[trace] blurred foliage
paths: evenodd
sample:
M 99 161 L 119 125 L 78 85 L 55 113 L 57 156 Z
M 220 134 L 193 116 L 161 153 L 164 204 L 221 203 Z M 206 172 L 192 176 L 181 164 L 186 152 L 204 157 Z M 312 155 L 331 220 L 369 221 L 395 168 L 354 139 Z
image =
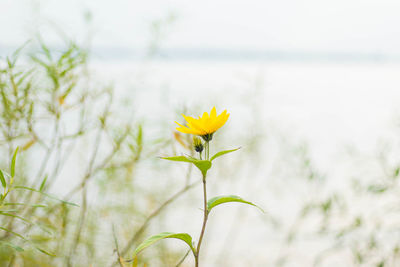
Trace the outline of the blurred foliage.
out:
M 91 77 L 87 62 L 90 53 L 74 43 L 68 41 L 64 48 L 58 50 L 48 48 L 39 37 L 36 42 L 31 42 L 0 62 L 0 148 L 3 162 L 9 161 L 11 165 L 2 164 L 1 180 L 4 191 L 1 196 L 1 229 L 4 233 L 0 237 L 0 265 L 21 266 L 83 266 L 112 264 L 117 257 L 111 256 L 115 248 L 114 243 L 106 242 L 103 246 L 98 246 L 99 239 L 113 240 L 110 231 L 104 236 L 106 227 L 111 226 L 97 223 L 104 217 L 117 218 L 120 226 L 113 237 L 124 234 L 124 257 L 134 244 L 126 245 L 127 240 L 137 229 L 144 233 L 150 220 L 146 220 L 147 215 L 137 207 L 138 203 L 133 200 L 136 195 L 147 194 L 133 188 L 136 166 L 143 159 L 154 157 L 155 151 L 169 143 L 161 140 L 145 140 L 143 125 L 128 118 L 118 119 L 118 105 L 114 102 L 114 88 L 101 86 Z M 56 197 L 47 193 L 58 185 L 67 176 L 74 176 L 70 183 L 77 183 L 70 191 L 66 191 Z M 122 221 L 132 221 L 132 216 L 135 212 L 138 217 L 137 222 L 120 225 Z M 87 190 L 88 186 L 93 180 L 99 185 L 97 190 Z M 98 194 L 98 201 L 89 204 L 89 194 Z M 19 145 L 20 151 L 18 158 L 19 163 L 15 169 L 15 150 Z M 124 201 L 107 201 L 116 196 Z M 69 199 L 80 206 L 74 205 Z
M 337 264 L 348 266 L 399 266 L 399 243 L 397 237 L 399 217 L 398 213 L 397 202 L 399 168 L 398 159 L 397 141 L 387 146 L 378 145 L 378 155 L 368 155 L 361 153 L 344 156 L 349 167 L 338 172 L 342 175 L 347 175 L 339 182 L 332 181 L 334 175 L 330 173 L 322 174 L 310 154 L 308 146 L 303 143 L 297 145 L 293 144 L 294 152 L 292 156 L 298 164 L 292 164 L 292 173 L 298 173 L 292 177 L 301 178 L 295 184 L 302 184 L 307 192 L 307 197 L 298 198 L 299 204 L 294 207 L 298 212 L 287 228 L 281 230 L 285 232 L 281 250 L 276 259 L 275 266 L 289 266 L 296 261 L 296 252 L 304 251 L 303 246 L 308 243 L 312 266 L 330 266 Z
M 193 153 L 190 136 L 173 133 L 172 141 L 162 135 L 146 134 L 152 131 L 144 118 L 134 117 L 134 107 L 126 107 L 119 104 L 113 86 L 105 86 L 93 76 L 88 64 L 90 53 L 77 44 L 69 41 L 60 49 L 50 48 L 40 38 L 26 44 L 8 57 L 0 59 L 0 180 L 1 184 L 0 229 L 0 266 L 142 266 L 146 263 L 156 266 L 191 266 L 185 260 L 185 251 L 169 247 L 161 242 L 156 249 L 132 259 L 133 249 L 150 232 L 166 230 L 162 228 L 168 219 L 164 212 L 172 203 L 198 184 L 191 167 L 179 170 L 181 184 L 171 186 L 161 180 L 165 178 L 167 169 L 156 157 L 166 150 L 168 154 Z M 318 165 L 308 144 L 285 139 L 285 133 L 273 134 L 274 129 L 262 116 L 262 100 L 263 82 L 257 76 L 241 99 L 253 119 L 245 122 L 244 128 L 252 132 L 232 132 L 224 135 L 239 141 L 243 148 L 240 155 L 225 162 L 212 175 L 220 176 L 225 188 L 230 186 L 269 196 L 261 206 L 267 207 L 264 228 L 269 231 L 257 245 L 264 253 L 247 266 L 292 266 L 298 264 L 300 255 L 308 255 L 305 261 L 316 266 L 399 266 L 400 244 L 398 240 L 399 209 L 398 202 L 400 167 L 399 139 L 380 145 L 374 155 L 357 154 L 343 155 L 349 168 L 340 171 L 341 181 L 335 183 L 336 176 Z M 228 260 L 240 235 L 241 225 L 248 215 L 238 210 L 236 218 L 244 218 L 224 223 L 227 234 L 222 243 L 217 266 L 235 266 Z M 149 56 L 158 50 L 158 41 L 164 39 L 161 20 L 152 26 L 156 34 L 149 51 Z M 158 185 L 144 185 L 143 180 L 159 175 Z M 288 199 L 290 204 L 290 216 L 284 213 L 283 206 Z M 251 163 L 238 170 L 233 167 L 247 161 Z M 173 16 L 166 19 L 169 24 L 176 20 Z M 332 161 L 333 170 L 341 164 Z M 216 183 L 213 190 L 218 191 L 221 187 Z M 271 248 L 277 249 L 267 253 L 263 250 Z

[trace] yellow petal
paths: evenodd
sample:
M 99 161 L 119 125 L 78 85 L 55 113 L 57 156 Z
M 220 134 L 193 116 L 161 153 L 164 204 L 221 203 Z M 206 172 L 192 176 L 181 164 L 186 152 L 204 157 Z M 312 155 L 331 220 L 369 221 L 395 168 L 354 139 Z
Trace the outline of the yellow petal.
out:
M 183 133 L 187 133 L 187 134 L 191 133 L 189 129 L 185 128 L 181 128 L 177 127 L 176 130 Z
M 202 127 L 202 124 L 197 120 L 191 117 L 187 116 L 186 116 L 182 114 L 182 115 L 188 123 L 189 128 L 193 128 L 201 132 L 205 132 L 204 131 Z
M 209 126 L 212 131 L 214 132 L 223 126 L 227 120 L 230 114 L 226 115 L 226 109 L 225 111 L 215 118 L 210 126 Z
M 230 114 L 225 114 L 224 117 L 223 116 L 219 122 L 219 128 L 223 126 L 226 122 L 228 119 Z
M 175 121 L 175 123 L 179 125 L 180 127 L 185 128 L 187 127 Z
M 215 107 L 213 107 L 210 113 L 210 117 L 211 119 L 215 119 L 216 117 L 216 111 Z
M 181 124 L 175 121 L 175 123 L 179 125 L 181 127 L 179 127 L 175 129 L 181 132 L 187 133 L 187 131 L 191 130 L 185 126 L 184 126 Z
M 208 120 L 209 116 L 207 112 L 204 112 L 202 117 L 199 119 L 204 120 Z

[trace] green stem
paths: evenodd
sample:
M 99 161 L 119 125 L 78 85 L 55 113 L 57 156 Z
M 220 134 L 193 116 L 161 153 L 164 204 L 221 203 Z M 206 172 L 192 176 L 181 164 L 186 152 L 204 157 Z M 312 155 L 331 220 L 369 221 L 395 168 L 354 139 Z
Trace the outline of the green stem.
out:
M 203 194 L 204 214 L 202 227 L 200 235 L 199 240 L 196 251 L 195 258 L 195 266 L 198 267 L 199 265 L 199 261 L 200 249 L 205 231 L 206 225 L 208 219 L 207 200 L 206 181 L 206 175 L 203 175 Z M 207 151 L 208 149 L 208 141 L 207 143 Z
M 205 232 L 205 230 L 208 218 L 207 201 L 206 179 L 206 174 L 203 174 L 203 180 L 202 178 L 203 186 L 203 211 L 204 213 L 203 218 L 203 222 L 201 231 L 198 243 L 197 248 L 194 254 L 195 258 L 195 267 L 199 267 L 199 262 L 200 250 L 202 242 Z M 206 141 L 205 144 L 205 150 L 204 148 L 205 156 L 205 160 L 209 160 L 209 141 Z
M 209 142 L 208 140 L 205 144 L 205 152 L 206 160 L 209 160 Z

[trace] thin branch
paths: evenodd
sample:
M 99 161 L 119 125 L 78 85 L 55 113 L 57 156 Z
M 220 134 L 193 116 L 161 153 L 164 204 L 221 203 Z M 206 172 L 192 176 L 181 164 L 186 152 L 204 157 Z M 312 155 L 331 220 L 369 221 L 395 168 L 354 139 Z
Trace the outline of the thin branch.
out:
M 127 244 L 122 251 L 122 255 L 125 255 L 140 236 L 146 229 L 148 226 L 151 220 L 170 204 L 190 189 L 198 184 L 199 184 L 200 180 L 196 181 L 191 184 L 187 185 L 168 199 L 160 206 L 154 211 L 150 214 L 139 228 L 128 242 Z
M 115 246 L 115 247 L 117 254 L 118 258 L 118 262 L 120 265 L 120 267 L 124 267 L 123 262 L 122 264 L 122 259 L 119 249 L 118 241 L 116 236 L 114 224 L 112 226 L 112 230 Z
M 90 178 L 92 177 L 98 172 L 104 169 L 112 159 L 119 150 L 121 146 L 122 145 L 118 145 L 114 147 L 114 148 L 107 157 L 90 172 L 87 172 L 85 176 L 83 178 L 80 184 L 79 184 L 74 188 L 67 193 L 63 199 L 66 201 L 70 199 L 74 194 L 78 192 L 85 187 Z M 119 144 L 123 142 L 128 135 L 129 134 L 129 130 L 127 130 L 122 137 L 120 142 Z
M 179 262 L 177 264 L 175 267 L 178 267 L 182 264 L 189 254 L 191 250 L 192 249 L 189 249 Z
M 71 247 L 69 255 L 66 259 L 67 263 L 66 261 L 67 266 L 73 266 L 71 261 L 72 257 L 75 253 L 77 247 L 80 241 L 80 239 L 85 220 L 85 217 L 87 209 L 87 191 L 85 187 L 82 192 L 82 204 L 77 229 L 75 235 L 74 241 Z

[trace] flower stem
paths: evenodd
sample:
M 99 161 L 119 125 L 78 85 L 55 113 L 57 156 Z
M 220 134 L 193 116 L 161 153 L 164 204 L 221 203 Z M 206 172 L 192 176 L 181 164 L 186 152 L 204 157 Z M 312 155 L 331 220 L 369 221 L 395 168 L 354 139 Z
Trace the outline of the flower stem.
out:
M 206 141 L 205 146 L 205 154 L 206 160 L 209 160 L 209 141 Z
M 195 258 L 195 266 L 198 267 L 199 265 L 199 259 L 200 249 L 205 231 L 206 225 L 208 219 L 207 200 L 206 181 L 206 175 L 203 175 L 203 192 L 204 200 L 203 198 L 204 208 L 204 212 L 203 223 L 200 235 L 199 240 L 196 251 Z M 208 141 L 207 143 L 207 151 L 208 149 Z
M 208 218 L 207 199 L 206 180 L 206 174 L 203 174 L 203 180 L 202 178 L 203 186 L 203 212 L 204 212 L 202 228 L 201 231 L 197 247 L 195 254 L 195 267 L 199 267 L 199 260 L 200 250 L 203 238 L 205 231 L 206 225 Z M 209 160 L 209 141 L 205 141 L 205 156 L 206 160 Z

